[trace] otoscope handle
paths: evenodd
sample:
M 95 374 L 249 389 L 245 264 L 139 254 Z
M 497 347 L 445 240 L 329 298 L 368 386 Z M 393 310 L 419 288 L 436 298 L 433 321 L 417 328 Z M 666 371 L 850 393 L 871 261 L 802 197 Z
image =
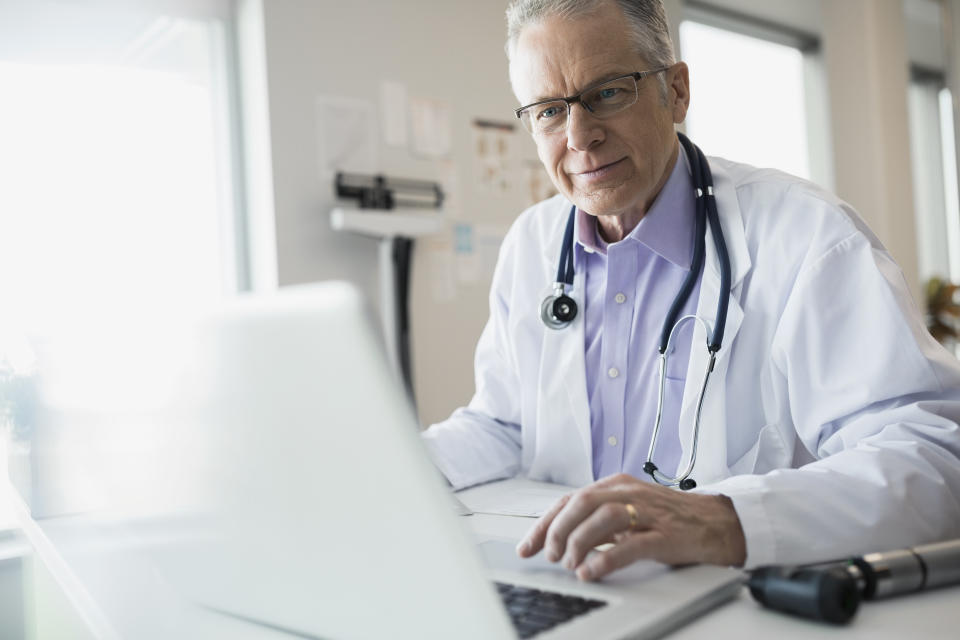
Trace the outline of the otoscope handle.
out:
M 960 583 L 960 539 L 919 546 L 913 550 L 923 559 L 927 569 L 927 576 L 925 588 L 931 588 Z
M 879 598 L 952 584 L 960 583 L 960 539 L 917 546 L 910 549 L 868 554 L 856 560 L 858 566 L 872 573 L 864 591 L 865 598 Z

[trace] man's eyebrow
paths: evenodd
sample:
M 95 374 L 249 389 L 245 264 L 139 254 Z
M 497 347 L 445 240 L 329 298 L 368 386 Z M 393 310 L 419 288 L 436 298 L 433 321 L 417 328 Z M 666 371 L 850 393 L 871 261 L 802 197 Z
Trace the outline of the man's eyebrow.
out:
M 631 71 L 615 71 L 603 75 L 584 85 L 582 89 L 576 91 L 571 95 L 577 95 L 583 91 L 618 77 L 622 77 L 634 73 Z M 533 99 L 529 104 L 533 104 L 553 100 L 560 100 L 568 96 L 559 96 L 555 94 L 545 95 L 541 94 L 540 96 Z

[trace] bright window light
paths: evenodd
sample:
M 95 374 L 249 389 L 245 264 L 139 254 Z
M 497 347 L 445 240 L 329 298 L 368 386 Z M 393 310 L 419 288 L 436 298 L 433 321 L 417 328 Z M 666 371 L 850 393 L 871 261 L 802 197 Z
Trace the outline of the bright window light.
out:
M 946 89 L 941 89 L 938 94 L 938 101 L 941 142 L 942 163 L 944 171 L 944 183 L 945 213 L 949 251 L 949 273 L 951 281 L 955 283 L 960 283 L 960 202 L 958 202 L 957 165 L 953 110 L 953 103 L 950 91 Z
M 229 167 L 225 167 L 224 110 L 218 91 L 222 78 L 217 77 L 214 30 L 205 22 L 160 18 L 142 32 L 117 63 L 0 59 L 0 271 L 0 306 L 33 331 L 55 330 L 80 314 L 146 305 L 180 307 L 220 296 L 236 287 L 236 269 L 232 257 L 232 209 Z
M 691 104 L 686 121 L 687 133 L 706 153 L 761 167 L 773 167 L 804 178 L 810 177 L 804 90 L 803 53 L 796 48 L 742 35 L 688 20 L 680 24 L 680 36 L 683 58 L 690 67 Z

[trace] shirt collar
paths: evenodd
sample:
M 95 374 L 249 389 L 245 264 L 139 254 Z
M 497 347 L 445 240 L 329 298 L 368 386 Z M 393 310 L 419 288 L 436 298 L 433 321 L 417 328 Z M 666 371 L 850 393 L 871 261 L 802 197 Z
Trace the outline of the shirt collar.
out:
M 645 216 L 637 226 L 624 240 L 639 242 L 668 261 L 684 269 L 689 269 L 692 261 L 695 205 L 694 190 L 688 159 L 681 146 L 678 157 L 668 179 Z M 595 217 L 577 208 L 576 241 L 585 251 L 606 254 L 608 245 L 599 234 Z

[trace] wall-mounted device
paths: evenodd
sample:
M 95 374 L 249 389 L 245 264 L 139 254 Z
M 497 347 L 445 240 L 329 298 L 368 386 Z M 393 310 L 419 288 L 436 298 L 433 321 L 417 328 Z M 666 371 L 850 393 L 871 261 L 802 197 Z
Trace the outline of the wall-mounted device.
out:
M 352 207 L 335 207 L 331 212 L 331 226 L 337 230 L 348 231 L 376 238 L 379 242 L 380 302 L 384 335 L 388 355 L 413 401 L 412 371 L 409 338 L 409 277 L 415 238 L 437 233 L 443 228 L 442 207 L 444 194 L 439 184 L 426 181 L 392 178 L 382 175 L 341 174 L 335 176 L 335 191 L 338 199 L 356 201 Z

